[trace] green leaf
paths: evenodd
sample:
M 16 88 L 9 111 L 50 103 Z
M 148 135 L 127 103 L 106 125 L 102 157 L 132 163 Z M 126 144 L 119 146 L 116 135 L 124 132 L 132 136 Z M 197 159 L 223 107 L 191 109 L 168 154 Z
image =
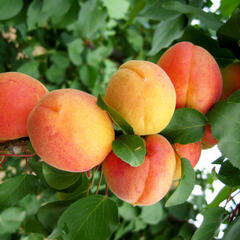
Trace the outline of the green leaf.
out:
M 216 208 L 210 208 L 205 211 L 203 215 L 204 216 L 204 220 L 202 224 L 198 230 L 194 233 L 191 240 L 197 240 L 208 239 L 212 239 L 214 236 L 216 231 L 221 223 L 225 210 L 226 209 L 218 207 Z
M 84 196 L 86 196 L 86 192 L 88 191 L 89 183 L 88 179 L 86 175 L 87 174 L 81 174 L 81 177 L 71 186 L 63 192 L 59 192 L 58 195 L 59 199 L 62 200 L 75 200 L 80 198 Z
M 133 128 L 130 125 L 115 109 L 107 105 L 104 100 L 102 96 L 99 93 L 97 101 L 97 105 L 104 110 L 108 112 L 115 124 L 122 130 L 124 134 L 130 134 L 130 135 L 134 134 Z
M 222 14 L 229 17 L 230 16 L 231 16 L 233 12 L 240 4 L 240 0 L 221 0 L 221 4 L 219 9 Z
M 47 0 L 43 0 L 42 12 L 43 12 L 47 14 L 50 16 L 62 16 L 67 13 L 71 5 L 71 1 L 61 0 L 57 0 L 51 1 Z
M 218 179 L 221 181 L 225 184 L 231 187 L 240 186 L 240 170 L 232 165 L 228 159 L 227 161 L 223 162 L 219 171 L 217 175 Z
M 112 144 L 113 152 L 123 161 L 134 167 L 137 167 L 141 165 L 144 161 L 144 160 L 146 153 L 145 143 L 143 139 L 139 136 L 133 135 L 123 135 L 118 138 L 119 139 L 114 140 Z
M 166 207 L 170 207 L 176 205 L 184 203 L 187 200 L 193 189 L 195 184 L 195 174 L 191 164 L 189 160 L 184 158 L 182 158 L 181 161 L 182 173 L 182 177 L 180 181 L 179 185 L 172 195 L 171 196 L 167 201 L 165 205 Z
M 25 209 L 27 215 L 30 216 L 35 215 L 37 212 L 40 206 L 40 201 L 38 200 L 36 195 L 28 194 L 30 195 L 28 195 L 21 200 L 18 205 L 24 209 Z
M 201 21 L 201 23 L 207 27 L 208 28 L 210 28 L 216 31 L 217 30 L 219 29 L 222 23 L 219 21 L 216 15 L 210 12 L 206 12 L 200 9 L 201 8 L 194 7 L 190 5 L 176 1 L 167 1 L 162 5 L 165 9 L 174 11 L 185 14 L 192 14 Z
M 42 234 L 36 233 L 31 233 L 30 235 L 22 239 L 23 240 L 44 240 L 44 236 Z
M 108 239 L 109 237 L 116 228 L 118 223 L 118 212 L 116 204 L 111 200 L 105 196 L 97 195 L 93 195 L 88 197 L 80 199 L 68 207 L 64 213 L 63 213 L 58 222 L 58 230 L 63 233 L 63 240 L 93 240 L 91 239 L 98 240 Z
M 84 44 L 82 40 L 80 39 L 76 39 L 67 45 L 68 49 L 68 54 L 70 59 L 74 64 L 78 66 L 82 64 L 82 57 L 81 55 L 84 49 Z
M 33 1 L 32 1 L 28 8 L 27 13 L 27 20 L 28 30 L 33 30 L 37 28 L 39 26 L 41 26 L 46 23 L 47 19 L 48 19 L 48 15 L 47 14 L 42 12 L 42 7 L 43 3 L 42 0 L 35 0 Z
M 118 208 L 119 214 L 119 216 L 123 218 L 124 220 L 129 221 L 135 219 L 137 216 L 137 209 L 130 204 L 129 204 L 125 202 L 123 202 L 123 204 Z
M 40 63 L 39 61 L 32 60 L 34 61 L 31 61 L 27 62 L 20 66 L 17 70 L 19 72 L 24 73 L 33 77 L 34 78 L 38 79 L 39 77 L 39 72 L 38 68 Z
M 0 233 L 3 234 L 13 233 L 17 230 L 18 230 L 26 215 L 24 210 L 20 208 L 12 207 L 14 208 L 9 208 L 4 210 L 0 215 Z
M 25 221 L 23 225 L 24 231 L 24 232 L 28 234 L 32 233 L 36 233 L 43 234 L 45 236 L 47 233 L 47 231 L 40 222 L 37 218 L 35 214 L 34 216 L 31 217 L 26 220 L 26 223 Z
M 215 198 L 207 207 L 208 208 L 214 208 L 219 206 L 220 204 L 221 203 L 228 198 L 230 193 L 233 192 L 238 188 L 236 187 L 237 188 L 232 188 L 228 186 L 224 186 L 219 192 L 217 196 Z
M 240 30 L 239 26 L 240 18 L 240 10 L 238 7 L 234 12 L 230 19 L 222 25 L 220 29 L 217 32 L 217 36 L 221 47 L 226 47 L 232 50 L 232 51 L 235 55 L 237 57 L 240 59 L 240 48 L 239 44 L 240 36 Z
M 155 204 L 150 206 L 144 206 L 142 207 L 142 211 L 140 217 L 144 223 L 149 224 L 156 224 L 165 219 L 167 215 L 166 212 L 165 212 L 161 202 L 159 202 Z
M 158 25 L 154 33 L 152 44 L 152 47 L 148 55 L 152 56 L 159 52 L 162 49 L 167 47 L 175 40 L 182 36 L 185 25 L 185 20 L 183 14 L 179 16 L 165 21 L 161 21 Z
M 181 41 L 189 41 L 193 43 L 202 47 L 211 53 L 220 66 L 221 67 L 223 67 L 233 62 L 234 58 L 235 58 L 232 52 L 228 49 L 219 47 L 219 42 L 216 40 L 207 35 L 205 32 L 201 31 L 201 29 L 197 29 L 193 27 L 190 26 L 186 28 L 185 29 L 183 36 L 178 40 Z
M 92 89 L 99 78 L 99 74 L 98 70 L 94 67 L 86 65 L 84 65 L 80 68 L 79 72 L 82 83 L 90 89 Z
M 61 215 L 66 209 L 69 205 L 70 203 L 67 201 L 54 201 L 56 202 L 51 202 L 46 204 L 40 208 L 37 214 L 37 217 L 40 222 L 47 230 L 51 231 L 56 227 L 57 223 L 58 220 Z
M 233 222 L 226 231 L 226 233 L 224 235 L 223 240 L 238 240 L 240 235 L 240 219 L 239 216 L 236 220 L 236 221 Z
M 168 19 L 175 18 L 179 15 L 179 13 L 175 11 L 165 9 L 162 7 L 163 3 L 164 3 L 170 0 L 147 0 L 146 3 L 145 8 L 140 12 L 140 16 L 141 16 L 154 20 L 158 20 L 163 21 Z
M 197 110 L 189 108 L 182 108 L 176 110 L 169 124 L 168 125 L 161 134 L 162 134 L 167 137 L 170 142 L 174 143 L 178 142 L 176 143 L 186 144 L 196 142 L 201 140 L 204 134 L 207 121 L 205 116 Z
M 6 181 L 0 185 L 0 209 L 8 207 L 16 204 L 17 202 L 28 194 L 32 193 L 36 193 L 37 187 L 37 177 L 36 177 L 32 175 L 18 175 L 20 176 L 13 177 Z
M 84 2 L 84 3 L 81 8 L 76 26 L 78 32 L 82 37 L 91 39 L 97 32 L 100 28 L 104 27 L 105 23 L 105 20 L 107 16 L 106 11 L 100 7 L 99 2 L 99 0 L 91 0 Z
M 211 126 L 211 130 L 214 137 L 218 139 L 218 146 L 220 150 L 225 157 L 229 159 L 233 166 L 240 168 L 239 153 L 240 155 L 240 102 L 236 102 L 240 95 L 240 91 L 236 91 L 227 101 L 221 101 L 214 105 L 214 106 L 207 115 Z M 233 97 L 236 101 L 234 102 L 230 101 Z
M 55 83 L 57 85 L 58 85 L 64 82 L 65 78 L 65 69 L 63 68 L 59 68 L 57 65 L 53 64 L 47 69 L 46 73 L 47 79 L 50 81 L 48 82 Z
M 58 190 L 66 189 L 77 181 L 81 175 L 81 173 L 75 173 L 62 171 L 50 166 L 45 163 L 43 163 L 42 169 L 45 179 L 49 186 Z
M 186 224 L 183 224 L 179 231 L 178 236 L 182 237 L 182 239 L 187 240 L 191 240 L 191 237 L 193 234 L 194 225 L 188 223 L 184 223 Z
M 21 10 L 23 6 L 23 0 L 7 0 L 9 1 L 4 0 L 0 0 L 0 21 L 2 20 L 6 20 L 11 18 L 17 15 Z
M 106 0 L 102 0 L 102 1 L 104 5 L 107 9 L 108 13 L 110 17 L 110 18 L 119 19 L 124 19 L 128 10 L 129 6 L 129 1 L 125 0 L 118 1 Z

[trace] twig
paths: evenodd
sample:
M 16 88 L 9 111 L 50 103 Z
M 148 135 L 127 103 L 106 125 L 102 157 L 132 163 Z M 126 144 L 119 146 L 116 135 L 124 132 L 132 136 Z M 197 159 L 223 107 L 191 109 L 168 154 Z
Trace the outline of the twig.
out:
M 96 194 L 97 195 L 98 194 L 101 183 L 103 174 L 103 168 L 101 167 L 100 175 L 97 187 Z

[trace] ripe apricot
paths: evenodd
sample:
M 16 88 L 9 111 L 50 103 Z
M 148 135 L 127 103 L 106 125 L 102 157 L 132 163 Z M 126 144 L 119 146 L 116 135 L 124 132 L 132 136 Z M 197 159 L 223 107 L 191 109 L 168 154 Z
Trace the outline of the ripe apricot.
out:
M 7 72 L 5 73 L 0 73 L 0 141 L 10 140 L 28 136 L 27 131 L 27 120 L 30 113 L 35 106 L 42 97 L 48 92 L 42 83 L 35 79 L 25 74 L 16 72 Z
M 174 176 L 173 185 L 177 187 L 178 183 L 182 176 L 181 159 L 179 158 L 185 158 L 189 160 L 193 168 L 194 167 L 195 167 L 198 162 L 200 158 L 202 147 L 200 140 L 199 142 L 192 143 L 188 144 L 182 144 L 176 143 L 173 145 L 176 152 L 176 168 Z
M 109 105 L 117 110 L 130 124 L 133 128 L 136 135 L 149 135 L 158 133 L 166 127 L 171 119 L 174 112 L 176 101 L 176 96 L 174 88 L 171 81 L 165 72 L 160 67 L 153 63 L 145 61 L 135 60 L 131 60 L 120 66 L 119 70 L 112 76 L 106 90 L 105 100 Z
M 147 155 L 145 156 L 145 160 L 143 164 L 137 167 L 133 167 L 123 161 L 112 152 L 107 157 L 103 164 L 104 175 L 108 185 L 112 192 L 119 198 L 134 205 L 150 205 L 155 203 L 162 199 L 168 192 L 172 184 L 176 161 L 174 151 L 171 145 L 167 140 L 167 139 L 160 135 L 150 135 L 145 138 L 146 144 Z
M 240 62 L 235 63 L 229 64 L 229 65 L 222 69 L 223 83 L 223 87 L 222 94 L 220 98 L 220 100 L 225 100 L 234 92 L 240 89 Z M 212 147 L 218 143 L 218 141 L 217 139 L 213 137 L 210 127 L 210 125 L 207 125 L 206 128 L 204 136 L 202 140 L 203 149 L 204 148 L 208 148 Z
M 62 89 L 53 91 L 46 95 L 37 105 L 31 113 L 28 120 L 28 131 L 31 142 L 37 154 L 47 163 L 56 168 L 67 171 L 76 172 L 81 172 L 86 171 L 101 163 L 111 150 L 112 142 L 114 139 L 114 130 L 113 125 L 107 113 L 101 109 L 96 104 L 96 97 L 81 91 L 72 89 Z
M 204 114 L 218 101 L 221 95 L 222 89 L 222 78 L 220 70 L 215 60 L 209 52 L 203 48 L 195 45 L 189 42 L 180 42 L 169 48 L 161 57 L 158 62 L 158 64 L 168 75 L 173 83 L 176 91 L 177 99 L 176 108 L 180 108 L 187 107 L 196 109 Z

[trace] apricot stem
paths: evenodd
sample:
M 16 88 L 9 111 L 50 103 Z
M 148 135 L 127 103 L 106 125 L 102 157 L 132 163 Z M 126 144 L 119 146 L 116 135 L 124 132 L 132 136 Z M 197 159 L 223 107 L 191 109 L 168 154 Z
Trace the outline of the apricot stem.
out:
M 108 196 L 108 186 L 106 182 L 105 187 L 105 196 Z
M 87 171 L 87 177 L 90 178 L 91 174 L 90 175 L 90 171 L 91 170 Z
M 93 172 L 91 180 L 89 186 L 87 190 L 87 192 L 86 196 L 88 196 L 89 192 L 92 187 L 94 183 L 94 178 L 95 174 L 98 169 L 98 165 L 97 167 L 95 167 Z
M 100 175 L 97 187 L 96 194 L 97 195 L 99 191 L 100 185 L 102 180 L 103 172 L 103 168 L 101 167 Z

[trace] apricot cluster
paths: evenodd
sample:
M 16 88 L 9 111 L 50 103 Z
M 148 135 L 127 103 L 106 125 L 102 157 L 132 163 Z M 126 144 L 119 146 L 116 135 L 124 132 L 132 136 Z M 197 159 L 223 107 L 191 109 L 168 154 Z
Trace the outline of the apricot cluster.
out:
M 143 164 L 137 167 L 133 167 L 116 156 L 112 149 L 112 143 L 115 139 L 113 123 L 108 114 L 97 106 L 95 97 L 82 91 L 73 89 L 63 89 L 50 92 L 38 81 L 24 74 L 11 72 L 0 74 L 0 142 L 28 136 L 34 149 L 41 159 L 52 166 L 59 169 L 72 172 L 83 172 L 87 171 L 103 162 L 103 168 L 105 179 L 112 192 L 120 198 L 134 205 L 149 205 L 157 202 L 164 197 L 173 185 L 177 187 L 181 174 L 181 157 L 189 159 L 193 167 L 197 164 L 201 153 L 201 142 L 193 143 L 184 145 L 178 144 L 171 145 L 166 138 L 159 134 L 169 123 L 176 108 L 190 107 L 196 109 L 204 114 L 219 100 L 222 90 L 222 76 L 216 61 L 206 50 L 189 42 L 180 42 L 170 48 L 162 55 L 157 64 L 146 61 L 134 60 L 124 63 L 111 78 L 106 89 L 105 100 L 108 105 L 118 111 L 121 115 L 132 127 L 135 134 L 141 136 L 145 143 L 147 152 Z M 226 87 L 225 95 L 236 89 L 231 84 Z

